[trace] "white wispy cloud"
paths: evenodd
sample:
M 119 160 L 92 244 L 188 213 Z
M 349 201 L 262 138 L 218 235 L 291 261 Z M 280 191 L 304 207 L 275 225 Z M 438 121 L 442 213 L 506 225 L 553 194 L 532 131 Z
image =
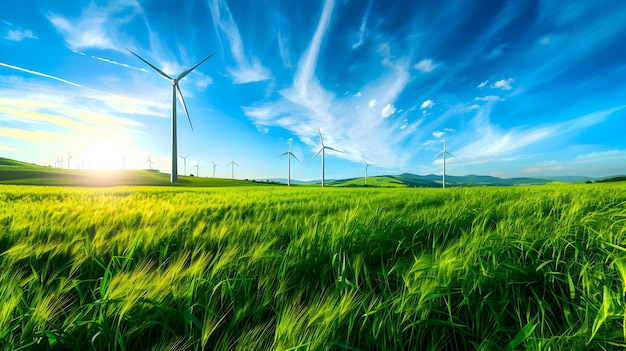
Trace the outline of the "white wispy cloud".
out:
M 19 42 L 25 39 L 38 39 L 38 38 L 34 33 L 32 30 L 20 29 L 16 29 L 12 30 L 8 30 L 7 33 L 4 38 L 8 40 Z
M 424 73 L 428 73 L 433 71 L 437 66 L 438 65 L 434 63 L 432 59 L 422 59 L 421 61 L 414 65 L 414 68 Z
M 441 131 L 436 131 L 432 133 L 433 136 L 437 138 L 441 138 L 441 137 L 446 134 L 445 133 Z
M 513 83 L 514 79 L 512 78 L 507 78 L 509 79 L 505 79 L 499 80 L 492 84 L 491 87 L 494 88 L 505 90 L 510 90 L 512 89 L 511 84 Z
M 396 112 L 396 108 L 392 105 L 391 104 L 387 104 L 382 110 L 381 108 L 381 116 L 384 118 L 386 118 L 390 116 Z
M 121 63 L 116 61 L 101 57 L 91 55 L 90 57 L 97 60 L 115 65 L 116 65 L 127 68 L 144 72 L 148 72 L 149 71 L 145 68 L 140 68 L 123 63 Z M 84 53 L 80 53 L 78 54 L 84 55 Z
M 70 19 L 64 16 L 54 13 L 49 13 L 47 17 L 57 31 L 62 34 L 67 46 L 72 50 L 77 51 L 94 48 L 97 49 L 108 49 L 125 52 L 126 43 L 133 42 L 127 36 L 123 28 L 128 23 L 138 14 L 142 14 L 143 10 L 138 2 L 134 0 L 119 0 L 107 3 L 105 6 L 100 6 L 94 2 L 82 10 L 81 15 L 75 19 Z
M 477 97 L 473 100 L 478 101 L 480 101 L 491 102 L 504 100 L 501 97 L 493 95 L 489 95 L 487 96 Z
M 244 45 L 236 23 L 226 2 L 222 0 L 213 0 L 210 4 L 213 21 L 218 37 L 222 34 L 226 37 L 232 56 L 237 66 L 233 67 L 227 69 L 235 84 L 242 84 L 267 80 L 272 78 L 270 70 L 262 65 L 258 57 L 251 55 L 246 55 L 244 51 Z
M 425 100 L 420 106 L 420 110 L 421 108 L 422 110 L 432 108 L 435 104 L 433 100 L 431 99 L 427 99 L 429 100 Z
M 363 44 L 364 40 L 367 23 L 372 4 L 372 2 L 371 1 L 363 17 L 362 18 L 360 26 L 357 35 L 357 40 L 352 46 L 353 50 L 359 47 Z
M 361 86 L 353 87 L 361 94 L 345 94 L 337 95 L 326 89 L 315 75 L 319 53 L 330 26 L 333 9 L 335 4 L 334 0 L 326 0 L 324 4 L 314 33 L 306 49 L 300 58 L 291 86 L 279 91 L 280 98 L 274 101 L 261 103 L 243 109 L 244 113 L 257 125 L 276 126 L 291 131 L 313 152 L 317 151 L 319 141 L 317 127 L 321 128 L 325 143 L 345 152 L 331 155 L 360 163 L 363 157 L 374 161 L 382 167 L 396 166 L 407 161 L 412 156 L 401 151 L 404 143 L 412 136 L 421 121 L 408 122 L 407 112 L 400 113 L 398 108 L 394 104 L 410 80 L 410 57 L 395 58 L 392 53 L 393 47 L 383 38 L 378 39 L 383 42 L 375 53 L 382 57 L 381 63 L 382 73 Z M 369 59 L 377 60 L 375 55 Z M 384 106 L 380 110 L 375 106 Z
M 485 87 L 488 83 L 488 80 L 486 80 L 482 82 L 477 85 L 477 88 L 481 88 Z
M 0 61 L 0 66 L 2 66 L 16 70 L 35 75 L 55 80 L 74 86 L 79 87 L 84 87 L 78 84 L 58 77 L 27 69 L 16 66 L 11 65 L 1 62 Z
M 470 124 L 470 129 L 465 131 L 474 141 L 462 148 L 458 154 L 466 158 L 476 158 L 509 155 L 529 145 L 545 140 L 558 137 L 602 123 L 612 114 L 626 107 L 625 105 L 598 111 L 574 118 L 564 122 L 549 123 L 531 127 L 517 127 L 506 130 L 491 123 L 490 115 L 493 104 L 489 103 L 479 109 Z

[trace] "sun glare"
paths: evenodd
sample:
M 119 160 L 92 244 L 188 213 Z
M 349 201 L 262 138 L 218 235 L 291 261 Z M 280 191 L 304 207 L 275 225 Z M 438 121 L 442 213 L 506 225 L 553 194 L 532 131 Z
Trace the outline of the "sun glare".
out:
M 116 144 L 107 140 L 95 140 L 87 143 L 84 149 L 84 160 L 80 160 L 77 162 L 84 162 L 84 169 L 121 169 L 126 167 L 122 152 Z

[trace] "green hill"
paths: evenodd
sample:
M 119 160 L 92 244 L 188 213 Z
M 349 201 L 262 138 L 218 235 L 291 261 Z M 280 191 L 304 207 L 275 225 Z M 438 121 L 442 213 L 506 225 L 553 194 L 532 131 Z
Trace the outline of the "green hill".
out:
M 0 184 L 39 185 L 78 186 L 110 186 L 133 185 L 170 186 L 170 175 L 153 170 L 69 170 L 31 164 L 0 157 Z M 250 181 L 225 179 L 221 178 L 201 178 L 189 176 L 179 176 L 179 180 L 176 186 L 201 187 L 252 186 L 262 184 Z

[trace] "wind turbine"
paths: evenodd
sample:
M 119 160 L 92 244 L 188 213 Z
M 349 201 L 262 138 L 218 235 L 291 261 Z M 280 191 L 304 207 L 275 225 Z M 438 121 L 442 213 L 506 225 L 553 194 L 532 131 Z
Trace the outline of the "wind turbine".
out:
M 232 161 L 228 164 L 227 165 L 227 166 L 231 166 L 231 179 L 234 180 L 234 165 L 239 166 L 234 160 L 234 154 L 233 157 Z
M 323 142 L 323 140 L 320 128 L 318 125 L 318 130 L 320 138 L 320 141 L 321 147 L 313 157 L 311 160 L 315 159 L 320 153 L 321 151 L 322 157 L 322 187 L 324 187 L 325 183 L 325 149 L 327 149 L 338 152 L 343 153 L 343 152 L 333 148 L 329 146 L 325 146 Z
M 70 160 L 73 158 L 69 152 L 68 153 L 68 169 L 70 169 Z
M 124 157 L 122 156 L 121 155 L 122 163 L 122 169 L 125 169 L 125 165 L 126 161 Z
M 199 161 L 198 161 L 195 167 L 196 169 L 196 177 L 199 177 Z
M 148 163 L 150 171 L 152 169 L 151 167 L 153 163 L 153 161 L 151 159 L 151 154 L 150 154 L 146 162 L 147 163 Z
M 365 186 L 367 186 L 367 181 L 368 175 L 367 171 L 369 166 L 372 166 L 376 164 L 372 164 L 368 163 L 367 162 L 364 158 L 363 160 L 364 165 L 365 163 Z
M 211 161 L 213 165 L 213 178 L 215 178 L 215 171 L 217 165 L 218 167 L 218 164 L 217 164 L 212 161 Z
M 446 170 L 446 154 L 447 154 L 451 156 L 460 161 L 457 157 L 447 151 L 446 144 L 446 140 L 444 137 L 444 146 L 443 151 L 434 157 L 433 159 L 443 156 L 443 175 L 442 188 L 445 188 L 446 180 L 445 182 Z
M 183 158 L 184 162 L 184 175 L 186 175 L 186 161 L 187 157 L 191 154 L 189 153 L 185 156 L 183 156 L 179 155 L 179 157 Z
M 287 152 L 284 153 L 277 156 L 277 157 L 281 157 L 282 156 L 287 155 L 288 159 L 288 186 L 290 186 L 290 161 L 291 157 L 294 157 L 300 164 L 301 162 L 300 161 L 291 151 L 293 139 L 290 138 L 289 148 Z
M 128 51 L 152 68 L 164 78 L 170 81 L 172 85 L 172 155 L 171 159 L 172 161 L 171 180 L 170 178 L 171 183 L 177 182 L 177 140 L 176 117 L 176 110 L 177 106 L 176 99 L 178 97 L 185 113 L 187 115 L 192 131 L 194 130 L 181 92 L 179 86 L 179 81 L 189 74 L 192 71 L 215 54 L 213 53 L 205 58 L 189 69 L 180 74 L 177 78 L 173 78 L 168 75 L 144 59 L 130 50 Z
M 63 169 L 61 168 L 63 168 L 63 164 L 64 162 L 62 158 L 63 157 L 58 157 L 58 161 L 57 161 L 59 165 L 59 168 Z

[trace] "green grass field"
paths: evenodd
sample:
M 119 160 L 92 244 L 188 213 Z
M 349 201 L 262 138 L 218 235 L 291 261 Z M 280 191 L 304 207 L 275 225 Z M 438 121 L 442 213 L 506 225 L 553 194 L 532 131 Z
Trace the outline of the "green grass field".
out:
M 618 350 L 626 347 L 626 183 L 605 184 L 553 185 L 531 187 L 426 189 L 240 187 L 220 188 L 143 187 L 85 188 L 0 185 L 0 348 L 10 350 L 203 350 L 470 350 Z

